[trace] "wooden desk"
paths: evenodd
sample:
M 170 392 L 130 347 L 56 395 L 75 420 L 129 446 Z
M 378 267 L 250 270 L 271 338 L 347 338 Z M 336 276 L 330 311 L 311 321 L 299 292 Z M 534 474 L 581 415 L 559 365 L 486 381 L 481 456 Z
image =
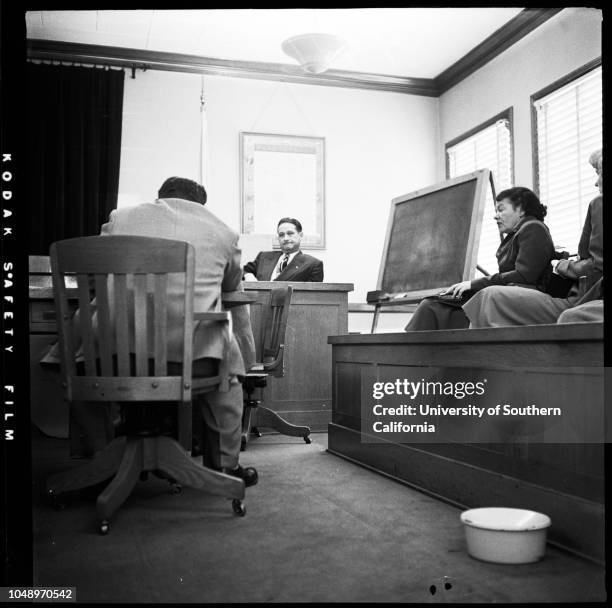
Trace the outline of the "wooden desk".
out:
M 425 377 L 435 369 L 455 380 L 465 369 L 497 382 L 507 399 L 505 403 L 521 403 L 527 395 L 542 406 L 559 406 L 586 428 L 602 423 L 604 406 L 603 323 L 581 324 L 338 336 L 328 338 L 333 350 L 333 410 L 328 439 L 329 451 L 425 491 L 463 508 L 502 506 L 533 509 L 547 514 L 553 519 L 549 538 L 558 545 L 600 561 L 604 560 L 604 446 L 600 444 L 563 444 L 541 443 L 524 438 L 502 444 L 434 444 L 381 441 L 369 444 L 362 423 L 362 383 L 371 383 L 390 371 L 397 378 Z M 541 421 L 534 417 L 526 422 L 533 431 Z
M 264 405 L 275 411 L 292 424 L 307 425 L 314 431 L 326 430 L 331 418 L 332 380 L 332 348 L 327 344 L 328 336 L 348 333 L 348 292 L 353 290 L 353 284 L 268 281 L 244 281 L 245 292 L 256 296 L 256 300 L 251 306 L 251 318 L 256 345 L 261 345 L 261 321 L 263 307 L 267 305 L 271 289 L 289 285 L 293 286 L 293 293 L 287 326 L 285 346 L 285 376 L 281 378 L 271 378 L 263 392 Z

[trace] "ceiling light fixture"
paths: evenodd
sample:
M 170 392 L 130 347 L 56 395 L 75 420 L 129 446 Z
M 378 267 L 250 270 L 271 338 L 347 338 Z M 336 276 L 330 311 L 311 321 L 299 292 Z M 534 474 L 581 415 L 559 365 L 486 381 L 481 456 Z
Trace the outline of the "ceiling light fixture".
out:
M 282 50 L 288 55 L 298 61 L 304 71 L 313 74 L 319 74 L 326 71 L 332 62 L 345 50 L 347 46 L 344 40 L 335 35 L 319 33 L 310 33 L 296 36 L 289 38 L 282 43 Z

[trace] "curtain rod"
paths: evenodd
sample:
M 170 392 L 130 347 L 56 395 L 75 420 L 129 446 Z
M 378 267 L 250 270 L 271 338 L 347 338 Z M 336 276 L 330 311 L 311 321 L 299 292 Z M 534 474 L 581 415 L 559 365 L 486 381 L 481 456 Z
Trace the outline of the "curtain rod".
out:
M 136 74 L 136 70 L 141 70 L 145 73 L 148 69 L 148 65 L 119 65 L 108 62 L 97 63 L 91 62 L 84 62 L 72 60 L 30 57 L 25 60 L 33 64 L 62 65 L 68 67 L 85 67 L 102 68 L 106 70 L 113 69 L 119 69 L 123 70 L 127 69 L 131 70 L 131 78 L 135 80 Z

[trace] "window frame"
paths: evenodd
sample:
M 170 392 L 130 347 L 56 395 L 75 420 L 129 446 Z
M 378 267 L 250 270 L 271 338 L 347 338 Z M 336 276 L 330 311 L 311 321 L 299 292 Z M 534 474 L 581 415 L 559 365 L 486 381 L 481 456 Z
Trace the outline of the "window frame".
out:
M 540 198 L 539 159 L 538 135 L 537 120 L 537 112 L 535 106 L 535 102 L 542 98 L 567 85 L 597 68 L 602 66 L 602 58 L 599 57 L 570 72 L 541 89 L 530 96 L 531 128 L 532 158 L 532 173 L 533 190 Z
M 513 105 L 449 141 L 445 143 L 444 151 L 445 161 L 445 171 L 446 179 L 450 179 L 450 169 L 449 156 L 448 152 L 449 148 L 461 143 L 467 139 L 492 126 L 500 120 L 505 119 L 508 123 L 509 136 L 510 142 L 511 184 L 515 184 L 515 155 L 513 113 Z M 491 179 L 493 204 L 496 205 L 496 198 L 499 192 L 496 191 L 497 185 L 494 180 L 492 169 L 491 171 Z M 478 264 L 477 269 L 483 271 Z M 480 239 L 478 243 L 480 249 Z
M 502 119 L 506 119 L 509 125 L 511 166 L 511 180 L 514 185 L 515 181 L 515 153 L 513 123 L 513 107 L 512 105 L 499 113 L 467 131 L 460 135 L 445 143 L 444 153 L 445 159 L 445 171 L 446 179 L 450 179 L 450 168 L 448 154 L 448 149 L 475 135 L 479 132 L 491 126 Z

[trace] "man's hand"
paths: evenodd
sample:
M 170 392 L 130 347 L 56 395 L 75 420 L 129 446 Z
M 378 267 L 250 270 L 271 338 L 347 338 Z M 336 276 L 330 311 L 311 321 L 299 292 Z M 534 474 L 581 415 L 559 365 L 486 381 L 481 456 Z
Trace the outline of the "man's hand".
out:
M 447 288 L 440 293 L 440 295 L 451 295 L 455 297 L 459 297 L 467 290 L 471 289 L 471 281 L 467 280 L 453 285 Z

